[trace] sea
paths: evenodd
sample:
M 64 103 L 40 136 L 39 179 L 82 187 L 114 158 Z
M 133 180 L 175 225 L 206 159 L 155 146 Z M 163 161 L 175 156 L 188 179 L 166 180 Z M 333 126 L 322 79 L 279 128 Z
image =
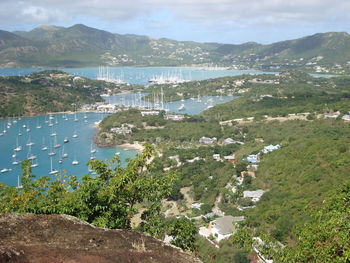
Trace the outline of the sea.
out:
M 93 144 L 93 137 L 97 132 L 96 123 L 108 115 L 100 113 L 82 113 L 70 114 L 60 113 L 56 114 L 22 118 L 12 118 L 0 120 L 0 182 L 13 186 L 17 186 L 21 175 L 21 161 L 31 156 L 37 157 L 31 162 L 36 166 L 31 169 L 36 177 L 45 176 L 55 177 L 50 172 L 55 170 L 62 174 L 72 174 L 79 179 L 85 174 L 92 173 L 86 163 L 92 158 L 107 160 L 118 154 L 124 166 L 127 164 L 127 160 L 136 156 L 138 151 L 119 148 L 100 148 Z M 162 75 L 177 75 L 184 79 L 191 80 L 200 80 L 228 76 L 235 76 L 245 74 L 260 74 L 265 72 L 234 70 L 211 70 L 195 68 L 128 68 L 112 68 L 108 69 L 116 76 L 121 76 L 127 83 L 147 85 L 150 78 Z M 238 97 L 232 96 L 206 96 L 198 98 L 192 98 L 181 101 L 168 102 L 164 106 L 169 112 L 187 114 L 198 114 L 216 104 L 225 103 Z M 144 97 L 146 93 L 139 94 L 129 93 L 131 94 L 116 95 L 105 98 L 107 102 L 112 104 L 131 103 L 138 97 Z M 0 69 L 0 76 L 20 76 L 50 68 L 16 68 L 14 69 Z M 94 68 L 87 68 L 61 69 L 68 73 L 90 78 L 97 78 L 99 67 Z M 23 149 L 19 151 L 14 151 L 19 145 Z M 68 154 L 67 158 L 63 158 L 64 153 Z M 54 151 L 55 155 L 48 156 Z M 79 164 L 72 164 L 76 160 Z M 45 146 L 48 150 L 42 150 Z

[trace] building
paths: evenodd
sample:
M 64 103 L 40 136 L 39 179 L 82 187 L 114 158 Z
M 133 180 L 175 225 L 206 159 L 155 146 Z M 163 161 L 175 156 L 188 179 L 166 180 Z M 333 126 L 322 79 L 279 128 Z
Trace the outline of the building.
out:
M 258 202 L 263 194 L 264 194 L 265 191 L 260 189 L 261 190 L 249 191 L 244 191 L 243 194 L 243 198 L 251 198 L 252 202 Z
M 144 116 L 154 116 L 159 115 L 159 111 L 141 111 L 141 115 Z
M 256 163 L 260 162 L 260 160 L 259 155 L 250 155 L 245 159 L 249 162 L 252 163 Z
M 210 144 L 216 143 L 217 142 L 217 138 L 213 137 L 214 138 L 204 137 L 204 136 L 199 139 L 199 143 L 205 144 L 209 145 Z
M 225 156 L 223 157 L 225 161 L 233 162 L 234 164 L 235 160 L 235 156 L 236 155 L 232 154 L 228 156 Z
M 215 237 L 217 242 L 219 242 L 224 239 L 229 238 L 236 230 L 236 223 L 245 220 L 244 216 L 235 217 L 231 216 L 223 216 L 211 222 L 210 221 L 211 230 L 212 228 L 211 234 Z
M 350 121 L 350 115 L 344 115 L 342 118 L 342 120 L 346 121 Z
M 334 118 L 334 119 L 338 117 L 340 114 L 340 112 L 338 111 L 336 112 L 324 114 L 324 118 Z
M 221 160 L 220 154 L 213 154 L 213 159 L 219 161 Z
M 225 139 L 222 143 L 223 145 L 236 144 L 244 145 L 244 142 L 239 142 L 241 141 L 233 140 L 232 138 L 229 138 Z
M 264 153 L 268 153 L 281 148 L 281 146 L 279 144 L 275 145 L 271 145 L 273 144 L 267 146 L 266 145 L 262 151 Z
M 167 120 L 180 121 L 182 121 L 185 117 L 185 116 L 181 114 L 167 114 L 163 117 Z

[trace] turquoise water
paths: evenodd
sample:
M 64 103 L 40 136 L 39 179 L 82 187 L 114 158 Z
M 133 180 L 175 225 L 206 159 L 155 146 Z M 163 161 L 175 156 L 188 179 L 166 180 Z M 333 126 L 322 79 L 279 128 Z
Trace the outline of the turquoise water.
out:
M 49 126 L 49 115 L 27 118 L 23 118 L 19 120 L 0 120 L 0 132 L 5 134 L 0 137 L 0 170 L 5 168 L 12 169 L 11 171 L 0 173 L 0 182 L 4 182 L 10 185 L 17 185 L 17 177 L 21 172 L 21 164 L 15 165 L 11 163 L 15 160 L 12 156 L 15 152 L 17 161 L 21 161 L 28 158 L 30 153 L 36 155 L 38 159 L 34 160 L 40 165 L 32 169 L 33 173 L 39 176 L 48 175 L 51 170 L 50 156 L 47 154 L 53 150 L 57 153 L 52 158 L 53 168 L 61 172 L 66 172 L 79 178 L 83 175 L 89 172 L 86 163 L 90 160 L 92 148 L 98 151 L 93 155 L 98 159 L 103 160 L 107 158 L 111 158 L 116 152 L 120 152 L 121 161 L 125 164 L 125 159 L 134 157 L 137 153 L 133 150 L 125 150 L 118 148 L 99 148 L 91 144 L 93 137 L 97 132 L 93 123 L 100 120 L 107 115 L 96 113 L 86 113 L 86 120 L 83 113 L 77 113 L 77 121 L 75 121 L 74 115 L 66 115 L 67 120 L 63 118 L 64 114 L 54 114 L 51 122 L 54 126 Z M 17 138 L 22 150 L 17 152 L 13 150 L 17 145 Z M 62 153 L 64 145 L 64 152 L 69 154 L 67 158 L 62 158 Z M 61 144 L 61 148 L 52 148 L 53 144 Z M 73 166 L 72 162 L 75 158 L 80 163 Z M 30 139 L 35 144 L 31 146 L 26 145 Z M 43 144 L 49 148 L 45 151 L 42 150 Z M 64 143 L 65 136 L 69 139 L 69 143 Z M 76 130 L 77 138 L 72 137 Z M 60 159 L 64 160 L 60 165 L 59 161 Z M 54 132 L 58 136 L 51 136 Z M 41 125 L 41 129 L 36 127 Z
M 172 75 L 179 76 L 184 79 L 189 80 L 201 80 L 229 76 L 236 76 L 244 74 L 272 74 L 272 72 L 265 72 L 250 70 L 203 70 L 199 68 L 191 67 L 116 67 L 110 67 L 110 72 L 116 77 L 122 77 L 124 81 L 133 84 L 147 85 L 150 78 L 163 75 L 165 76 Z M 7 76 L 16 75 L 20 76 L 48 69 L 54 69 L 52 68 L 0 68 L 0 76 Z M 68 73 L 89 78 L 96 78 L 99 71 L 99 67 L 92 67 L 88 68 L 64 68 L 60 69 Z
M 0 172 L 0 182 L 4 182 L 10 185 L 17 185 L 17 179 L 21 172 L 21 164 L 13 164 L 14 161 L 22 161 L 32 154 L 38 157 L 33 162 L 39 165 L 31 169 L 36 176 L 50 175 L 52 159 L 52 168 L 62 173 L 68 173 L 80 177 L 89 172 L 86 164 L 91 158 L 91 149 L 96 149 L 95 158 L 102 160 L 113 157 L 116 152 L 120 152 L 122 163 L 126 165 L 126 159 L 136 156 L 136 151 L 117 148 L 98 148 L 94 145 L 90 146 L 93 138 L 97 131 L 93 123 L 102 119 L 106 116 L 98 113 L 87 113 L 84 120 L 84 113 L 78 113 L 77 117 L 78 121 L 74 121 L 74 115 L 67 115 L 67 121 L 62 114 L 54 114 L 51 122 L 54 126 L 49 126 L 49 116 L 47 115 L 29 118 L 0 120 L 0 140 Z M 112 73 L 116 76 L 123 75 L 125 81 L 135 84 L 148 84 L 148 79 L 163 74 L 169 74 L 178 75 L 185 79 L 198 80 L 226 76 L 234 76 L 244 74 L 257 74 L 262 72 L 231 70 L 201 70 L 197 68 L 160 68 L 111 68 Z M 216 104 L 226 102 L 236 98 L 227 96 L 228 97 L 202 97 L 200 102 L 195 98 L 167 103 L 163 106 L 171 112 L 193 114 L 197 114 Z M 98 68 L 85 68 L 63 69 L 69 73 L 91 78 L 97 78 Z M 17 68 L 15 69 L 0 69 L 0 76 L 17 75 L 25 75 L 34 72 L 44 70 L 44 68 L 31 69 Z M 127 94 L 108 97 L 107 101 L 114 104 L 129 103 L 139 95 Z M 48 153 L 52 144 L 61 144 L 61 148 L 54 148 L 56 154 L 50 157 Z M 22 148 L 21 151 L 15 152 L 17 141 Z M 68 158 L 62 158 L 63 145 L 64 152 L 68 153 Z M 44 142 L 49 149 L 45 151 L 41 150 Z M 79 163 L 77 166 L 71 163 L 76 159 Z M 67 144 L 63 142 L 66 137 L 70 140 Z M 36 144 L 27 146 L 29 140 Z M 77 139 L 71 136 L 77 131 Z M 183 103 L 184 109 L 178 110 Z M 54 132 L 57 136 L 51 136 Z M 59 163 L 60 158 L 64 161 Z
M 221 104 L 232 100 L 238 98 L 237 96 L 205 96 L 200 98 L 200 101 L 196 98 L 187 99 L 183 101 L 179 101 L 167 102 L 164 103 L 164 109 L 172 113 L 186 114 L 193 115 L 201 113 L 209 107 L 217 104 Z M 147 106 L 151 104 L 142 100 L 140 103 L 139 96 L 144 96 L 149 93 L 129 93 L 131 94 L 115 95 L 104 98 L 108 103 L 118 105 L 122 105 L 127 106 L 133 102 L 138 105 Z M 184 109 L 179 111 L 179 109 L 182 104 L 184 105 Z

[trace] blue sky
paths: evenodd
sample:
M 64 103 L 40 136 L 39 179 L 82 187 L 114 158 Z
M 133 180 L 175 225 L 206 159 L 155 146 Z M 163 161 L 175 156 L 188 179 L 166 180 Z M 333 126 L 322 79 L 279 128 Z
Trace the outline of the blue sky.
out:
M 0 28 L 4 30 L 30 30 L 35 27 L 45 24 L 51 24 L 67 27 L 79 23 L 116 33 L 145 35 L 158 38 L 163 37 L 179 40 L 191 40 L 201 42 L 240 43 L 253 41 L 266 44 L 283 40 L 296 38 L 320 32 L 340 31 L 350 32 L 350 1 L 346 0 L 227 0 L 137 0 L 130 1 L 124 0 L 74 0 L 0 0 Z

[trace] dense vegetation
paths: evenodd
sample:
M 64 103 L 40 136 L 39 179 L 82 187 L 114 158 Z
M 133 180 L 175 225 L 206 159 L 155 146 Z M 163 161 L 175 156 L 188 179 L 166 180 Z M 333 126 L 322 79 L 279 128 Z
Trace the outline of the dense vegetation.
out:
M 64 176 L 57 174 L 55 180 L 45 176 L 38 179 L 32 174 L 29 161 L 24 161 L 22 165 L 23 173 L 21 180 L 22 188 L 10 187 L 1 183 L 0 194 L 0 213 L 28 213 L 51 214 L 66 214 L 74 216 L 100 227 L 129 229 L 132 216 L 137 212 L 136 207 L 142 203 L 149 203 L 148 207 L 142 214 L 142 222 L 139 229 L 161 238 L 166 233 L 171 234 L 175 238 L 174 244 L 184 249 L 194 250 L 194 236 L 197 230 L 189 220 L 181 219 L 165 223 L 161 213 L 161 200 L 167 197 L 170 193 L 176 178 L 172 172 L 159 175 L 151 172 L 149 160 L 155 152 L 150 146 L 146 146 L 145 151 L 129 162 L 126 168 L 122 167 L 118 157 L 114 157 L 110 163 L 97 160 L 89 161 L 90 168 L 96 171 L 98 176 L 94 177 L 87 175 L 83 176 L 82 181 L 78 182 L 76 177 L 68 175 Z
M 216 64 L 237 68 L 250 68 L 275 71 L 276 70 L 304 69 L 313 72 L 317 71 L 324 73 L 331 72 L 343 74 L 350 71 L 349 61 L 350 57 L 349 48 L 350 38 L 347 33 L 335 32 L 313 35 L 293 40 L 283 41 L 267 45 L 250 42 L 237 45 L 229 44 L 212 43 L 182 42 L 163 38 L 157 39 L 145 36 L 127 35 L 120 35 L 78 24 L 67 28 L 52 26 L 44 26 L 36 28 L 28 32 L 21 31 L 12 33 L 0 30 L 0 40 L 2 44 L 0 48 L 0 66 L 4 67 L 43 66 L 66 67 L 80 67 L 104 65 L 117 66 L 168 66 L 191 65 L 202 65 L 206 66 Z
M 89 79 L 73 76 L 61 71 L 52 70 L 50 71 L 44 71 L 23 76 L 0 77 L 0 94 L 2 101 L 0 108 L 0 117 L 7 117 L 27 115 L 33 115 L 42 114 L 47 112 L 72 111 L 82 106 L 80 105 L 104 101 L 99 95 L 109 90 L 117 92 L 122 88 L 114 84 L 96 80 Z

